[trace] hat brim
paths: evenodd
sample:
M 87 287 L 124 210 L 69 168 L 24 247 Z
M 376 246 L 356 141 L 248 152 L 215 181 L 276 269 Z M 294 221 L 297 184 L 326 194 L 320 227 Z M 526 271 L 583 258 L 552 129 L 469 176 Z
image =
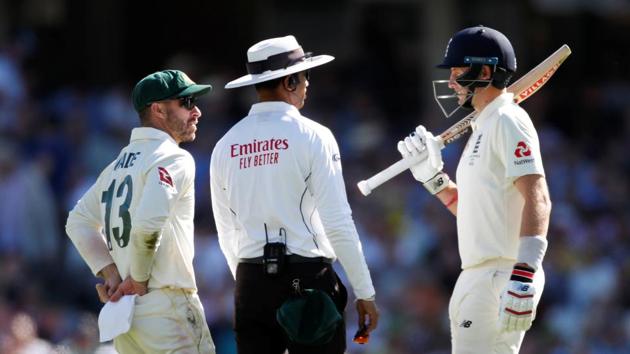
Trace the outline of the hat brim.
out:
M 210 92 L 212 89 L 212 85 L 207 85 L 195 84 L 188 87 L 179 93 L 175 96 L 173 97 L 177 98 L 189 96 L 200 96 Z
M 322 65 L 334 60 L 334 57 L 329 55 L 319 55 L 314 57 L 306 58 L 305 60 L 284 69 L 280 69 L 272 71 L 267 71 L 260 74 L 249 74 L 229 82 L 225 86 L 226 89 L 236 88 L 255 84 L 275 79 Z
M 329 342 L 334 337 L 336 329 L 344 321 L 331 297 L 322 290 L 314 289 L 305 289 L 301 297 L 287 299 L 276 311 L 276 319 L 278 324 L 282 327 L 289 338 L 293 341 L 307 345 L 322 345 Z

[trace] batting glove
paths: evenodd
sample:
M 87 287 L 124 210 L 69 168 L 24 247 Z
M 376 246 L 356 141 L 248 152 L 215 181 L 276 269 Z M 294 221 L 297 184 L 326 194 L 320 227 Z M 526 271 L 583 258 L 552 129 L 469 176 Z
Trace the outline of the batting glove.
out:
M 415 163 L 409 168 L 415 179 L 423 184 L 432 194 L 436 194 L 448 185 L 448 176 L 442 172 L 443 166 L 443 162 L 441 154 L 442 143 L 440 139 L 436 137 L 423 126 L 419 125 L 412 134 L 407 137 L 402 141 L 399 141 L 397 147 L 403 159 L 411 160 Z M 424 159 L 416 162 L 421 154 L 425 154 L 425 149 L 427 157 Z
M 499 325 L 503 331 L 526 331 L 531 327 L 535 314 L 534 301 L 534 297 L 536 290 L 533 284 L 534 270 L 527 267 L 515 266 L 510 279 L 506 288 L 501 296 L 501 301 L 499 317 Z

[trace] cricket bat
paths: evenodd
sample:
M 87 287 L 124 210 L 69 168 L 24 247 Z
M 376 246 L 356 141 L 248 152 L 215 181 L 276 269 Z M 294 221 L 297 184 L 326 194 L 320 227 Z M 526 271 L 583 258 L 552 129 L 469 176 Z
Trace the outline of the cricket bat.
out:
M 508 87 L 507 91 L 514 94 L 514 101 L 518 104 L 532 96 L 535 93 L 550 79 L 564 61 L 571 53 L 569 46 L 565 44 L 530 71 Z M 411 166 L 426 159 L 427 152 L 425 151 L 414 159 L 406 160 L 402 159 L 368 179 L 357 183 L 358 188 L 364 196 L 369 195 L 377 187 L 406 170 Z M 443 148 L 447 145 L 463 136 L 470 126 L 472 121 L 476 118 L 475 112 L 469 114 L 439 135 Z

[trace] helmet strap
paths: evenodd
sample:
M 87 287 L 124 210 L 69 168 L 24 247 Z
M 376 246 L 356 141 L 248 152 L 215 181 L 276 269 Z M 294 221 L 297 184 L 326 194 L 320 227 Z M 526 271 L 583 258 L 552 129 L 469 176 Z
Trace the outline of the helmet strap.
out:
M 506 88 L 509 83 L 512 76 L 512 73 L 507 71 L 506 69 L 500 67 L 496 67 L 493 75 L 491 85 L 499 89 L 503 89 Z
M 474 63 L 470 65 L 470 69 L 462 75 L 455 80 L 460 85 L 467 88 L 471 93 L 474 93 L 475 89 L 479 87 L 485 87 L 490 83 L 486 80 L 482 81 L 479 80 L 482 70 L 483 64 L 478 63 Z M 473 109 L 472 102 L 473 94 L 471 94 L 461 106 L 461 107 L 469 110 Z
M 466 72 L 457 78 L 456 81 L 460 86 L 465 87 L 473 91 L 478 87 L 483 87 L 487 86 L 489 82 L 486 80 L 480 81 L 479 76 L 481 75 L 483 64 L 470 64 L 470 69 Z
M 472 105 L 472 101 L 473 95 L 470 95 L 466 100 L 461 106 L 463 108 L 470 110 L 474 109 L 474 107 Z

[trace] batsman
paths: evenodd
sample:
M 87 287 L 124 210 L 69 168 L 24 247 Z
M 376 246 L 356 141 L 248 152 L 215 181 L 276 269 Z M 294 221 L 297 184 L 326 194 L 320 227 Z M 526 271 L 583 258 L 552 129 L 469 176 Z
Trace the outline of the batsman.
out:
M 435 95 L 446 116 L 451 116 L 442 103 L 443 99 L 457 100 L 456 109 L 475 109 L 477 117 L 472 124 L 472 133 L 461 155 L 455 177 L 457 184 L 444 172 L 439 140 L 422 126 L 398 144 L 398 149 L 404 159 L 411 159 L 427 150 L 428 158 L 410 168 L 413 175 L 430 193 L 435 195 L 456 217 L 461 270 L 449 303 L 449 314 L 453 353 L 518 353 L 526 332 L 531 326 L 536 314 L 536 307 L 541 297 L 545 281 L 542 263 L 548 244 L 547 235 L 551 206 L 542 160 L 538 135 L 527 112 L 515 103 L 513 95 L 505 90 L 517 66 L 515 52 L 508 38 L 497 30 L 481 26 L 462 29 L 450 39 L 442 63 L 437 67 L 450 70 L 449 80 L 434 81 L 434 86 L 445 85 L 454 93 L 448 97 Z

